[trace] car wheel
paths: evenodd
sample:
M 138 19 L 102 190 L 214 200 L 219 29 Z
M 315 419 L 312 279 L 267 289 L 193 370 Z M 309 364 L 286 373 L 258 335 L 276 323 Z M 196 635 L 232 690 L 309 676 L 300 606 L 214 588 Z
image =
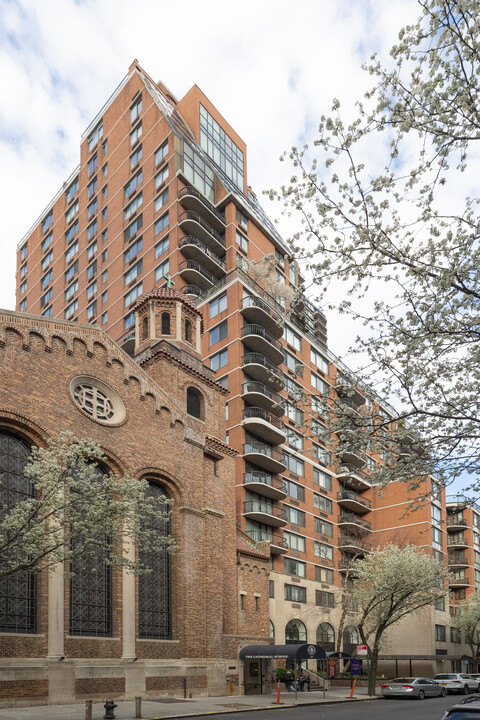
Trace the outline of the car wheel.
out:
M 465 684 L 463 690 L 463 691 L 465 695 L 469 693 L 469 688 L 468 684 Z
M 443 688 L 442 686 L 440 694 L 441 697 L 445 697 L 447 694 L 447 690 L 444 686 Z
M 423 690 L 419 690 L 418 693 L 418 698 L 419 700 L 423 700 L 425 697 L 425 692 Z

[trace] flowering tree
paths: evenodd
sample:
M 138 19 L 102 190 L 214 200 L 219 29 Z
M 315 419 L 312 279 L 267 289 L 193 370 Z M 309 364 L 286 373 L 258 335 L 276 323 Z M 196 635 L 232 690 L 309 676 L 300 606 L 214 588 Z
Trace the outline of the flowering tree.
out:
M 470 648 L 472 657 L 478 663 L 480 660 L 480 593 L 476 591 L 469 596 L 467 602 L 463 607 L 459 608 L 453 619 L 454 626 L 457 627 L 460 633 Z
M 480 258 L 476 152 L 480 135 L 480 27 L 476 0 L 420 0 L 421 18 L 400 31 L 398 43 L 391 49 L 391 59 L 383 63 L 374 56 L 366 68 L 375 82 L 350 123 L 343 120 L 339 100 L 334 101 L 331 117 L 321 117 L 318 136 L 312 147 L 294 148 L 284 158 L 295 166 L 290 183 L 271 195 L 281 201 L 285 214 L 298 215 L 300 229 L 292 240 L 292 251 L 307 262 L 322 301 L 331 296 L 332 284 L 342 280 L 347 292 L 336 306 L 367 328 L 362 338 L 357 338 L 356 347 L 365 364 L 364 380 L 375 383 L 380 395 L 395 401 L 400 424 L 392 434 L 391 419 L 377 404 L 343 423 L 346 437 L 352 431 L 358 442 L 376 444 L 387 457 L 380 471 L 383 480 L 425 477 L 432 472 L 451 480 L 464 473 L 476 474 L 480 469 L 480 419 L 478 411 L 480 384 L 479 342 Z M 410 445 L 410 452 L 399 452 L 398 445 Z
M 25 495 L 19 497 L 10 486 L 7 493 L 8 501 L 0 509 L 0 580 L 21 570 L 39 571 L 63 561 L 68 571 L 70 562 L 77 557 L 98 557 L 102 552 L 115 567 L 125 567 L 136 573 L 141 572 L 142 568 L 127 547 L 132 542 L 150 551 L 161 551 L 166 547 L 173 548 L 172 537 L 159 537 L 153 529 L 155 523 L 168 521 L 169 501 L 162 496 L 153 498 L 148 492 L 148 482 L 100 471 L 105 458 L 98 444 L 88 439 L 78 439 L 66 432 L 52 439 L 48 448 L 34 448 L 22 474 L 32 486 L 31 498 Z M 0 478 L 0 488 L 7 490 Z
M 375 681 L 379 655 L 386 631 L 406 616 L 432 604 L 439 598 L 444 597 L 446 593 L 445 585 L 448 577 L 444 566 L 414 546 L 399 547 L 390 543 L 380 549 L 375 549 L 363 558 L 354 560 L 351 569 L 353 579 L 350 597 L 350 606 L 358 608 L 355 622 L 362 642 L 368 646 L 368 657 L 370 662 L 368 682 L 368 695 L 375 695 Z

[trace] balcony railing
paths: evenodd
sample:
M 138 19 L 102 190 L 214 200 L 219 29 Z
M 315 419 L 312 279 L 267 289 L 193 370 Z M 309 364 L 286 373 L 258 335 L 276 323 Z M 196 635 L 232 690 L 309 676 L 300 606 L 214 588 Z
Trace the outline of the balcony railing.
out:
M 262 513 L 279 519 L 285 521 L 287 521 L 286 511 L 282 508 L 278 508 L 269 503 L 256 500 L 251 501 L 244 501 L 244 513 Z
M 368 482 L 368 477 L 366 473 L 355 465 L 348 463 L 344 463 L 339 466 L 337 472 L 337 476 L 348 475 L 354 475 Z
M 340 513 L 338 520 L 338 524 L 353 524 L 358 526 L 368 531 L 371 531 L 372 527 L 371 523 L 363 519 L 352 513 Z
M 261 408 L 253 407 L 248 407 L 243 410 L 243 419 L 252 419 L 257 418 L 265 421 L 272 425 L 279 430 L 283 431 L 284 425 L 282 421 L 277 417 L 273 415 L 265 410 Z
M 194 197 L 198 199 L 208 208 L 209 212 L 216 216 L 219 221 L 225 226 L 225 218 L 223 214 L 217 210 L 207 198 L 200 192 L 195 188 L 190 186 L 181 189 L 178 194 L 178 198 L 181 199 L 187 196 Z
M 248 296 L 243 298 L 242 303 L 242 310 L 245 310 L 249 308 L 258 308 L 264 312 L 277 323 L 280 324 L 282 319 L 281 314 L 271 307 L 266 301 L 259 297 L 252 296 Z M 283 326 L 282 328 L 281 328 L 283 333 Z
M 244 484 L 255 483 L 262 483 L 287 494 L 287 486 L 285 481 L 279 476 L 259 471 L 249 471 L 244 474 Z
M 470 564 L 466 554 L 462 553 L 457 553 L 453 552 L 448 554 L 448 565 L 468 565 Z
M 341 501 L 344 500 L 348 500 L 356 502 L 370 509 L 371 509 L 371 502 L 367 499 L 361 495 L 354 492 L 350 490 L 342 490 L 337 493 L 337 500 Z
M 274 533 L 269 534 L 264 531 L 250 530 L 245 530 L 246 534 L 252 538 L 256 542 L 267 541 L 276 546 L 288 550 L 288 545 L 286 540 L 281 536 Z
M 354 536 L 345 535 L 341 535 L 338 540 L 338 548 L 345 548 L 349 547 L 357 549 L 363 552 L 369 552 L 372 548 L 372 544 Z
M 468 523 L 466 519 L 458 517 L 452 516 L 447 515 L 447 517 L 446 521 L 447 527 L 454 526 L 467 528 L 468 527 Z
M 197 213 L 193 211 L 187 211 L 179 215 L 179 220 L 180 224 L 191 221 L 196 223 L 217 242 L 225 248 L 225 239 L 208 223 Z
M 468 541 L 463 537 L 456 537 L 449 536 L 451 537 L 447 537 L 447 546 L 468 546 Z
M 198 248 L 207 256 L 214 262 L 218 265 L 225 271 L 226 267 L 225 261 L 220 258 L 204 244 L 201 240 L 196 237 L 191 235 L 188 235 L 183 238 L 181 238 L 178 244 L 179 248 L 190 245 L 193 245 Z
M 281 352 L 282 352 L 282 346 L 280 342 L 270 333 L 266 330 L 261 325 L 255 324 L 248 324 L 242 328 L 242 337 L 245 337 L 249 335 L 256 335 L 262 338 L 268 342 Z
M 271 381 L 278 385 L 279 383 L 283 383 L 283 372 L 271 361 L 263 355 L 259 353 L 247 353 L 243 355 L 242 361 L 242 365 L 250 365 L 254 364 L 263 366 L 271 376 Z
M 191 284 L 188 284 L 183 288 L 181 290 L 182 293 L 188 295 L 193 295 L 197 297 L 201 295 L 203 291 L 202 289 L 195 285 Z
M 258 381 L 248 381 L 242 384 L 242 394 L 258 393 L 263 395 L 270 399 L 274 403 L 280 404 L 283 398 L 277 393 L 266 386 L 265 384 Z
M 283 464 L 283 454 L 279 451 L 275 449 L 264 443 L 255 441 L 249 441 L 243 444 L 243 454 L 261 454 Z
M 185 260 L 179 264 L 179 269 L 180 273 L 186 270 L 193 270 L 197 272 L 212 284 L 216 282 L 217 278 L 208 271 L 199 263 L 193 260 Z

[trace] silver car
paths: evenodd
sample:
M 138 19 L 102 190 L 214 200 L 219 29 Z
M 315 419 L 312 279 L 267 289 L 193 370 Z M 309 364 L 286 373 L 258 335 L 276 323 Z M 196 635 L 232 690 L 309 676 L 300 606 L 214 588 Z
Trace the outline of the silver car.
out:
M 410 697 L 420 699 L 427 697 L 434 697 L 445 696 L 447 693 L 447 689 L 431 679 L 420 677 L 404 677 L 395 679 L 386 684 L 382 685 L 381 690 L 383 696 L 387 698 L 390 697 Z
M 446 688 L 448 692 L 458 692 L 467 694 L 471 691 L 477 691 L 479 684 L 477 680 L 469 674 L 465 673 L 441 673 L 435 675 L 433 679 L 439 683 L 442 686 Z
M 480 695 L 468 696 L 458 704 L 446 711 L 441 720 L 480 720 Z

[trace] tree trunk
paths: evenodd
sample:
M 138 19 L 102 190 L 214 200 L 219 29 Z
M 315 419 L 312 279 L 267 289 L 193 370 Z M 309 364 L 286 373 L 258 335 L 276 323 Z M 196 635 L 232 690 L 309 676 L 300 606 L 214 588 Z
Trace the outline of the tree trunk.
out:
M 369 655 L 368 686 L 368 696 L 375 696 L 376 692 L 376 679 L 378 662 L 379 648 L 378 643 L 375 643 Z

